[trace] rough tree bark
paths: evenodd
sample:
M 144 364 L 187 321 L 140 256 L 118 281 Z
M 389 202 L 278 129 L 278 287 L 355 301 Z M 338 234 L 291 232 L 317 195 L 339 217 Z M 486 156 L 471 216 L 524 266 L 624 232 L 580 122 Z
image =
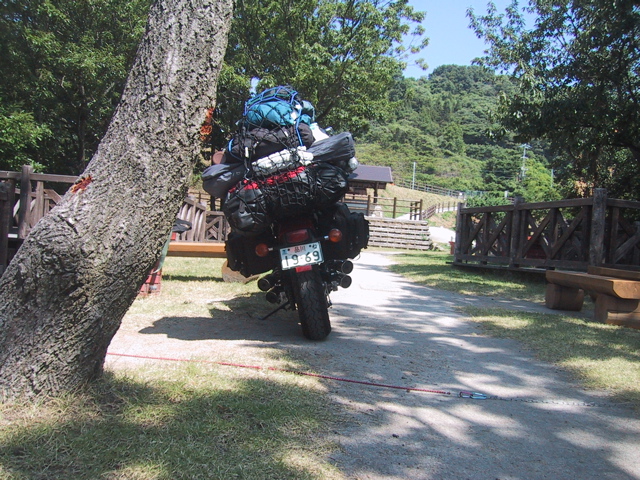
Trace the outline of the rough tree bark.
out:
M 151 267 L 157 259 L 186 193 L 186 187 L 198 147 L 198 131 L 208 107 L 214 106 L 217 80 L 224 54 L 232 13 L 232 0 L 158 0 L 151 9 L 146 33 L 141 43 L 120 104 L 107 132 L 84 174 L 86 183 L 68 191 L 61 203 L 36 225 L 0 280 L 0 400 L 57 394 L 78 388 L 102 373 L 107 348 Z

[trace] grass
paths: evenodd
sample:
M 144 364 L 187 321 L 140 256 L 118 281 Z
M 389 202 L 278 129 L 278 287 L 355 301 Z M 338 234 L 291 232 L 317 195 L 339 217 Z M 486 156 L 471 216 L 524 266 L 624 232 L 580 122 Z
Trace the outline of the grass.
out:
M 515 339 L 531 350 L 539 359 L 552 363 L 569 372 L 587 387 L 606 391 L 616 400 L 629 402 L 640 409 L 640 330 L 602 324 L 569 315 L 558 314 L 526 313 L 496 308 L 461 307 L 474 321 L 479 322 L 485 332 L 492 336 Z M 544 300 L 544 283 L 542 278 L 502 272 L 465 270 L 456 269 L 446 263 L 451 259 L 450 255 L 434 252 L 417 254 L 407 253 L 393 257 L 398 263 L 392 269 L 419 283 L 449 291 L 469 295 L 498 297 L 531 301 L 541 304 Z
M 335 412 L 331 412 L 324 388 L 318 379 L 283 372 L 240 369 L 203 362 L 165 362 L 108 371 L 103 378 L 84 391 L 30 405 L 0 404 L 0 479 L 76 480 L 277 479 L 343 479 L 342 475 L 329 461 L 329 453 L 337 448 L 326 438 L 336 421 Z M 265 302 L 252 292 L 256 285 L 226 284 L 220 281 L 221 260 L 168 258 L 165 264 L 161 295 L 136 300 L 128 315 L 138 329 L 151 319 L 174 316 L 181 319 L 211 315 L 213 309 L 221 314 L 233 315 L 232 308 L 241 308 L 243 302 L 252 309 Z M 225 357 L 234 361 L 303 370 L 310 368 L 276 350 L 266 348 L 250 354 L 261 358 Z M 212 352 L 211 359 L 226 352 Z
M 469 295 L 475 295 L 532 301 L 539 301 L 544 298 L 545 283 L 543 277 L 535 278 L 512 272 L 492 272 L 455 268 L 446 262 L 452 262 L 453 257 L 447 253 L 440 252 L 416 253 L 408 252 L 393 257 L 398 263 L 390 267 L 392 271 L 403 275 L 420 284 L 448 291 Z
M 271 372 L 266 376 L 242 376 L 232 369 L 190 364 L 159 368 L 127 375 L 111 373 L 87 392 L 32 406 L 6 405 L 1 407 L 0 452 L 0 479 L 262 479 L 341 478 L 323 458 L 333 447 L 318 434 L 325 431 L 330 419 L 317 384 L 288 374 Z

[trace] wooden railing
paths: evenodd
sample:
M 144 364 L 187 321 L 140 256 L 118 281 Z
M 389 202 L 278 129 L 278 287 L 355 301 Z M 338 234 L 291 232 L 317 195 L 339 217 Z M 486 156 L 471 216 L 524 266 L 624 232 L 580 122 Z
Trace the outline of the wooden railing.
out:
M 79 177 L 34 173 L 32 167 L 24 166 L 21 172 L 0 171 L 0 276 L 18 248 L 33 226 L 59 202 L 63 194 Z M 229 227 L 222 212 L 209 210 L 208 206 L 189 196 L 176 217 L 192 222 L 192 229 L 180 235 L 180 239 L 199 242 L 225 242 Z
M 434 205 L 431 205 L 425 209 L 422 216 L 424 219 L 428 219 L 437 214 L 440 213 L 455 211 L 459 208 L 459 203 L 453 201 L 447 202 L 441 202 Z
M 352 211 L 361 211 L 367 216 L 373 216 L 387 218 L 396 218 L 407 215 L 410 220 L 423 220 L 423 200 L 404 200 L 393 197 L 379 197 L 368 195 L 346 194 L 343 200 L 349 207 Z
M 585 271 L 589 265 L 628 268 L 640 267 L 640 202 L 608 199 L 605 189 L 595 189 L 593 197 L 540 203 L 522 203 L 518 198 L 513 205 L 471 208 L 458 209 L 454 264 L 470 266 L 501 266 L 517 269 L 528 267 L 545 269 L 558 268 Z
M 454 197 L 459 200 L 462 201 L 466 200 L 464 192 L 446 188 L 419 183 L 414 183 L 410 181 L 402 179 L 398 179 L 395 183 L 397 186 L 423 192 L 436 194 L 438 195 Z

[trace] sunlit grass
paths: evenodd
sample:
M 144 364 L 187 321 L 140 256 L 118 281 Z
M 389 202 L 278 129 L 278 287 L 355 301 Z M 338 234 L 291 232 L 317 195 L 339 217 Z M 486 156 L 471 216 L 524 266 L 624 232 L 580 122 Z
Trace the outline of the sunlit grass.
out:
M 544 299 L 544 275 L 526 277 L 522 275 L 506 272 L 499 272 L 488 270 L 454 268 L 450 263 L 454 257 L 444 252 L 426 252 L 416 253 L 408 252 L 392 257 L 397 263 L 389 268 L 395 272 L 403 275 L 420 284 L 466 295 L 476 295 L 533 301 L 540 301 Z

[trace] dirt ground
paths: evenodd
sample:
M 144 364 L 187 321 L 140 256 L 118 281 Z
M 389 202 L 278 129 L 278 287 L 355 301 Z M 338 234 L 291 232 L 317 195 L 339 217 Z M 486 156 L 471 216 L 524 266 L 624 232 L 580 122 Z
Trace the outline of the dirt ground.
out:
M 404 389 L 390 389 L 323 379 L 340 419 L 332 436 L 340 448 L 330 459 L 349 479 L 563 479 L 640 479 L 640 419 L 637 411 L 610 402 L 604 392 L 584 391 L 563 372 L 539 361 L 513 341 L 483 336 L 478 327 L 455 308 L 462 303 L 549 312 L 541 305 L 464 297 L 416 285 L 387 270 L 393 256 L 366 252 L 355 263 L 352 288 L 333 293 L 332 323 L 334 328 L 326 342 L 305 341 L 290 314 L 278 315 L 265 322 L 251 315 L 234 322 L 216 322 L 210 318 L 160 318 L 143 325 L 127 317 L 108 351 L 126 354 L 182 358 L 211 357 L 212 352 L 224 352 L 217 360 L 263 361 L 274 350 L 304 361 L 316 372 L 331 376 L 398 386 Z M 132 359 L 108 355 L 108 369 L 131 364 Z M 458 397 L 460 391 L 480 392 L 500 399 L 471 399 Z M 406 391 L 404 387 L 449 391 L 451 395 Z

